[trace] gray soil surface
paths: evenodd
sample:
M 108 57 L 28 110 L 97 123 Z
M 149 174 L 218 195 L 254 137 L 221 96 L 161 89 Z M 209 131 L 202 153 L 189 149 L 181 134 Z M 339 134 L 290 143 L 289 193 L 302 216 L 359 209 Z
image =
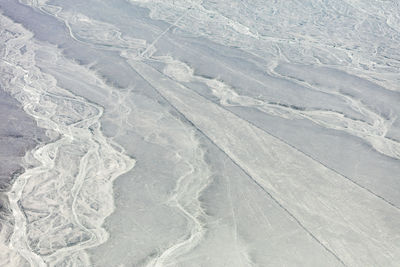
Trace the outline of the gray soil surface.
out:
M 10 222 L 10 212 L 7 199 L 5 192 L 9 191 L 16 177 L 25 171 L 24 170 L 23 158 L 26 152 L 30 150 L 46 139 L 44 130 L 38 127 L 35 121 L 23 111 L 21 105 L 11 96 L 0 88 L 0 163 L 0 231 L 3 231 L 3 224 L 6 222 Z

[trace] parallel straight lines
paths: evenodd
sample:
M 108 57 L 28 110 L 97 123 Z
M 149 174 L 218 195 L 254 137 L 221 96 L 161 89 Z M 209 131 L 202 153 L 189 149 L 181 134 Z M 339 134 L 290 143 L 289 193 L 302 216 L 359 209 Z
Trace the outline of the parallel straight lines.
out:
M 163 99 L 190 125 L 193 127 L 202 135 L 208 140 L 233 162 L 236 166 L 242 170 L 250 180 L 254 183 L 269 197 L 281 208 L 310 236 L 313 239 L 328 252 L 336 258 L 343 266 L 347 266 L 339 256 L 333 251 L 325 245 L 306 227 L 301 223 L 299 219 L 297 219 L 293 213 L 292 213 L 267 190 L 253 177 L 241 166 L 233 159 L 219 146 L 206 134 L 200 129 L 188 118 L 174 105 L 156 88 L 146 79 L 132 67 L 133 70 L 157 92 L 161 97 Z M 163 74 L 157 70 L 161 75 L 165 75 Z M 232 113 L 231 111 L 227 110 L 228 112 Z M 199 95 L 203 98 L 205 97 Z M 208 99 L 205 100 L 209 101 Z

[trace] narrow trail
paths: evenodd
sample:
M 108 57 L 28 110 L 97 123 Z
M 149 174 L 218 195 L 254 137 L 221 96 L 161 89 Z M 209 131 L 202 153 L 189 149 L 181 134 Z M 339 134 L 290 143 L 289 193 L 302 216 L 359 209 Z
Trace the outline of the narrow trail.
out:
M 318 228 L 311 216 L 306 215 L 309 209 L 318 210 L 321 219 L 326 220 L 326 225 L 330 225 L 329 221 L 337 220 L 356 229 L 362 228 L 364 233 L 357 235 L 377 251 L 375 255 L 387 254 L 391 257 L 398 257 L 397 250 L 390 240 L 386 240 L 377 228 L 365 225 L 358 215 L 369 219 L 371 213 L 378 215 L 370 225 L 380 224 L 384 217 L 378 214 L 382 208 L 393 216 L 397 216 L 398 208 L 390 203 L 362 187 L 312 158 L 276 137 L 265 132 L 247 121 L 241 119 L 224 108 L 183 86 L 165 77 L 159 78 L 164 74 L 142 62 L 131 60 L 130 64 L 168 102 L 201 133 L 230 158 L 239 167 L 270 197 L 291 217 L 296 221 L 299 226 L 323 248 L 334 257 L 343 265 L 349 265 L 357 263 L 336 243 L 335 238 L 324 235 L 313 229 Z M 308 198 L 314 199 L 306 203 L 299 203 L 295 201 L 302 193 L 306 189 Z M 257 156 L 265 153 L 268 158 L 264 159 L 263 157 L 253 158 L 250 152 L 244 153 L 242 151 L 258 151 Z M 305 165 L 301 168 L 305 172 L 299 178 L 293 173 L 299 165 Z M 254 142 L 244 143 L 239 139 L 242 135 Z M 282 186 L 279 182 L 282 175 L 286 180 L 288 186 Z M 397 233 L 389 227 L 384 229 L 388 235 Z M 226 128 L 235 124 L 236 134 Z M 359 206 L 357 199 L 362 199 L 369 202 Z M 278 168 L 284 163 L 289 167 L 285 170 Z M 279 150 L 282 154 L 278 156 L 271 151 Z M 226 131 L 217 131 L 218 127 L 225 127 Z M 388 260 L 385 255 L 380 259 L 384 262 Z M 353 199 L 351 206 L 345 199 Z M 215 120 L 209 120 L 209 116 L 216 116 Z M 346 190 L 343 190 L 342 186 L 346 186 Z M 338 194 L 343 196 L 334 198 Z M 386 254 L 387 250 L 394 250 Z M 271 149 L 263 149 L 271 146 Z M 327 199 L 321 199 L 322 195 Z M 282 157 L 288 156 L 287 160 Z
M 191 140 L 191 147 L 182 152 L 181 160 L 190 168 L 188 172 L 184 174 L 178 179 L 174 194 L 169 201 L 169 205 L 177 208 L 188 221 L 189 229 L 188 236 L 183 236 L 181 240 L 161 253 L 158 257 L 153 259 L 148 265 L 151 266 L 164 266 L 173 262 L 174 258 L 184 253 L 189 251 L 199 243 L 203 237 L 205 229 L 200 219 L 203 214 L 199 197 L 202 190 L 207 186 L 210 181 L 210 174 L 207 165 L 204 161 L 204 153 L 200 147 L 197 139 L 191 130 L 188 133 Z M 104 155 L 99 155 L 100 148 L 104 140 L 98 140 L 98 137 L 91 140 L 87 140 L 89 144 L 80 157 L 80 162 L 75 164 L 79 169 L 73 185 L 71 189 L 72 197 L 71 211 L 73 220 L 77 227 L 84 232 L 90 234 L 88 238 L 78 245 L 80 250 L 98 245 L 105 241 L 107 234 L 101 231 L 90 229 L 85 224 L 80 218 L 77 203 L 86 179 L 91 174 L 87 171 L 93 168 L 90 163 L 92 157 L 96 158 L 96 162 L 104 160 Z M 91 107 L 97 110 L 93 117 L 84 118 L 72 124 L 64 130 L 68 133 L 69 139 L 75 140 L 78 135 L 83 136 L 88 134 L 81 131 L 85 128 L 92 130 L 93 126 L 98 129 L 98 121 L 102 115 L 103 109 L 95 105 Z M 57 17 L 57 19 L 64 21 L 69 31 L 69 35 L 77 42 L 92 46 L 97 46 L 84 40 L 74 33 L 71 24 L 61 8 L 58 8 L 54 14 L 47 12 L 44 8 L 46 1 L 37 3 L 32 2 L 31 5 L 50 15 Z M 170 25 L 167 29 L 158 36 L 151 44 L 147 45 L 145 50 L 141 52 L 140 57 L 148 57 L 148 53 L 152 54 L 156 42 L 175 25 Z M 71 253 L 76 250 L 66 247 L 55 251 L 50 257 L 55 260 L 59 258 L 66 257 L 62 254 Z M 124 103 L 122 93 L 113 90 L 113 93 L 121 105 L 120 108 L 125 109 L 128 114 L 132 109 Z M 85 255 L 79 255 L 77 262 L 89 262 Z M 177 19 L 176 24 L 191 10 L 188 8 L 181 17 Z M 126 117 L 121 119 L 128 125 L 130 124 Z M 127 49 L 139 49 L 140 47 L 127 47 Z M 33 258 L 34 254 L 26 257 Z M 127 51 L 121 50 L 121 54 Z M 57 94 L 53 97 L 60 97 Z
M 101 226 L 104 220 L 113 210 L 113 201 L 111 183 L 116 177 L 133 168 L 135 161 L 125 155 L 124 149 L 106 138 L 101 132 L 100 120 L 104 111 L 102 107 L 72 94 L 56 85 L 53 78 L 37 69 L 34 61 L 35 45 L 31 43 L 27 52 L 23 55 L 17 51 L 30 37 L 16 37 L 6 45 L 5 60 L 0 68 L 12 73 L 13 78 L 0 79 L 22 103 L 27 113 L 33 116 L 53 137 L 53 142 L 31 152 L 25 160 L 36 166 L 19 177 L 9 196 L 16 220 L 15 231 L 10 245 L 33 266 L 42 266 L 59 264 L 89 266 L 90 260 L 84 249 L 97 246 L 107 240 L 108 234 Z M 148 263 L 149 267 L 173 266 L 179 257 L 188 253 L 201 243 L 207 230 L 203 220 L 204 212 L 201 206 L 200 195 L 211 182 L 211 173 L 204 158 L 206 153 L 201 146 L 199 135 L 204 136 L 234 163 L 255 184 L 270 198 L 315 242 L 341 265 L 347 265 L 346 253 L 334 246 L 334 241 L 330 243 L 312 227 L 311 223 L 299 215 L 292 203 L 264 184 L 259 174 L 254 172 L 221 142 L 216 141 L 207 130 L 197 126 L 170 98 L 139 73 L 160 96 L 168 102 L 185 121 L 184 129 L 190 128 L 184 137 L 190 139 L 189 146 L 177 152 L 181 169 L 175 187 L 167 204 L 177 210 L 188 221 L 187 232 L 178 240 L 152 258 Z M 206 84 L 218 99 L 221 110 L 235 116 L 227 107 L 240 106 L 256 108 L 266 113 L 287 118 L 301 117 L 327 128 L 344 131 L 368 141 L 377 151 L 394 158 L 400 159 L 400 144 L 385 137 L 394 118 L 386 119 L 356 99 L 339 93 L 331 94 L 341 98 L 354 110 L 359 112 L 372 122 L 359 121 L 332 110 L 305 110 L 239 94 L 228 85 L 216 80 L 193 75 L 189 78 Z M 158 42 L 190 12 L 190 6 L 164 30 L 157 34 L 150 44 L 143 40 L 124 39 L 118 28 L 78 15 L 71 16 L 58 7 L 49 5 L 44 1 L 30 1 L 30 5 L 64 22 L 73 40 L 91 47 L 118 51 L 123 59 L 144 61 L 153 59 Z M 250 121 L 240 118 L 242 125 L 258 130 L 260 134 L 274 137 L 307 158 L 341 176 L 336 180 L 339 185 L 344 180 L 348 180 L 361 191 L 367 191 L 369 200 L 371 194 L 379 204 L 381 200 L 398 211 L 399 207 L 378 194 L 328 166 L 278 137 L 259 127 Z M 122 99 L 131 92 L 122 93 L 110 88 L 119 105 L 115 106 L 116 112 L 123 114 L 117 119 L 131 127 L 128 117 L 132 108 Z M 211 14 L 223 17 L 234 30 L 257 39 L 266 39 L 262 34 L 254 33 L 248 27 L 213 10 L 205 10 Z M 266 86 L 265 82 L 236 70 L 222 63 L 227 69 L 262 86 Z M 92 35 L 94 29 L 103 31 L 105 37 L 116 36 L 115 40 L 101 40 Z M 291 77 L 278 76 L 273 65 L 268 71 L 273 76 L 290 81 Z M 73 31 L 83 25 L 83 32 L 88 31 L 86 36 Z M 313 90 L 320 90 L 308 84 L 302 84 Z M 307 44 L 318 42 L 310 39 L 303 42 Z M 88 22 L 74 28 L 74 23 Z M 42 230 L 45 225 L 51 225 L 50 229 Z M 207 104 L 208 99 L 198 93 Z M 51 7 L 54 12 L 50 12 L 44 7 Z M 7 58 L 9 51 L 16 53 Z M 157 70 L 161 76 L 166 74 Z M 170 64 L 161 59 L 161 63 Z M 54 183 L 54 177 L 60 178 Z M 236 224 L 234 230 L 237 236 Z M 71 193 L 66 197 L 65 192 Z
M 330 90 L 317 87 L 293 77 L 285 76 L 276 72 L 277 62 L 273 61 L 265 72 L 272 77 L 290 81 L 313 91 L 322 93 L 342 99 L 345 105 L 364 116 L 372 122 L 365 121 L 346 116 L 342 113 L 334 110 L 314 109 L 306 109 L 303 107 L 293 107 L 288 104 L 275 103 L 261 98 L 255 98 L 239 94 L 231 87 L 227 84 L 216 79 L 206 78 L 187 73 L 185 79 L 188 81 L 199 81 L 209 86 L 215 96 L 219 98 L 221 106 L 242 106 L 255 108 L 267 114 L 281 117 L 286 119 L 299 118 L 304 118 L 324 127 L 345 132 L 351 135 L 361 138 L 371 145 L 377 152 L 396 159 L 400 159 L 400 143 L 385 136 L 392 125 L 397 118 L 395 114 L 391 114 L 390 118 L 386 118 L 381 114 L 373 110 L 360 100 L 335 90 Z M 217 62 L 223 67 L 236 74 L 252 81 L 263 87 L 267 88 L 270 86 L 263 81 L 235 69 L 221 62 Z M 185 48 L 181 44 L 174 42 L 175 45 Z M 186 65 L 182 62 L 179 63 Z M 173 77 L 178 81 L 180 80 Z
M 308 228 L 304 226 L 296 216 L 291 212 L 278 200 L 263 186 L 245 169 L 233 158 L 220 146 L 210 137 L 202 130 L 197 126 L 183 113 L 161 92 L 149 81 L 138 72 L 141 77 L 145 80 L 157 91 L 160 96 L 164 99 L 184 118 L 202 135 L 205 137 L 216 147 L 234 163 L 238 168 L 244 172 L 249 179 L 253 182 L 269 197 L 281 208 L 293 219 L 294 219 L 299 226 L 317 242 L 320 246 L 337 259 L 341 266 L 346 266 L 342 259 L 333 251 L 321 242 L 321 240 L 316 237 Z M 161 72 L 160 75 L 164 75 Z
M 215 96 L 218 97 L 219 107 L 232 114 L 235 114 L 227 108 L 230 106 L 249 106 L 259 108 L 263 111 L 271 114 L 283 116 L 294 116 L 301 111 L 288 107 L 280 107 L 279 105 L 273 104 L 272 105 L 261 100 L 252 98 L 247 96 L 242 96 L 238 94 L 231 88 L 227 85 L 218 81 L 192 75 L 191 79 L 202 81 L 209 86 Z M 400 208 L 389 200 L 351 178 L 343 174 L 315 158 L 311 155 L 305 152 L 300 149 L 268 131 L 259 127 L 252 122 L 245 119 L 241 118 L 250 125 L 274 137 L 289 146 L 334 172 L 375 196 L 376 197 L 382 200 L 391 206 L 399 210 Z M 340 94 L 341 96 L 345 97 L 353 105 L 355 109 L 359 109 L 364 113 L 370 115 L 374 122 L 371 126 L 379 130 L 381 129 L 378 126 L 382 124 L 386 125 L 386 122 L 382 122 L 384 119 L 379 115 L 370 110 L 361 103 L 350 98 Z M 164 75 L 172 79 L 189 90 L 180 80 L 165 73 L 156 70 L 160 75 Z M 369 131 L 365 130 L 365 136 L 373 136 L 377 135 L 371 130 Z M 398 142 L 393 141 L 394 145 L 393 149 L 387 151 L 397 152 Z M 207 101 L 211 101 L 195 91 L 192 91 L 197 95 Z M 383 133 L 387 132 L 387 127 L 383 127 Z M 358 132 L 350 127 L 349 131 Z M 369 123 L 363 122 L 359 122 L 363 125 Z M 376 136 L 379 140 L 382 135 Z M 393 158 L 398 154 L 392 154 Z M 329 127 L 331 125 L 324 125 L 325 127 Z M 317 124 L 321 124 L 324 122 L 320 122 Z M 330 127 L 334 128 L 336 127 L 332 126 Z
M 190 146 L 181 151 L 181 160 L 190 169 L 178 179 L 174 193 L 168 201 L 168 204 L 178 209 L 187 220 L 190 229 L 188 234 L 184 236 L 178 242 L 162 252 L 148 263 L 148 266 L 167 266 L 173 263 L 174 259 L 183 254 L 188 252 L 199 244 L 203 237 L 206 230 L 200 218 L 204 215 L 199 198 L 201 193 L 207 186 L 211 182 L 210 177 L 211 175 L 207 165 L 204 160 L 204 152 L 200 146 L 198 138 L 192 130 L 186 130 L 187 126 L 182 125 L 187 133 L 189 139 L 191 139 Z M 64 14 L 62 9 L 44 3 L 32 3 L 32 5 L 46 13 L 55 17 L 64 22 L 69 31 L 69 35 L 76 41 L 94 47 L 97 45 L 86 41 L 74 32 L 68 16 Z M 156 50 L 154 45 L 182 19 L 187 15 L 191 8 L 187 8 L 183 14 L 172 24 L 154 39 L 152 43 L 146 45 L 145 49 L 136 56 L 136 58 L 143 59 L 151 57 Z M 125 104 L 123 100 L 124 94 L 117 91 L 113 91 L 121 109 L 125 109 L 130 114 L 131 108 Z M 126 55 L 130 55 L 129 51 L 139 50 L 143 49 L 139 46 L 129 47 L 122 49 L 117 46 L 113 48 L 121 51 L 121 56 Z M 77 181 L 74 186 L 73 191 L 74 192 L 81 187 L 83 174 L 80 172 L 77 177 Z M 74 194 L 73 211 L 76 223 L 84 228 L 78 221 L 75 209 L 76 194 Z M 50 6 L 57 10 L 54 14 L 48 13 L 43 6 Z M 88 151 L 86 155 L 82 158 L 81 165 L 86 165 L 88 154 L 94 152 Z M 124 124 L 132 126 L 126 118 L 122 118 Z M 103 25 L 105 30 L 110 28 L 117 32 L 119 31 L 107 25 Z M 144 41 L 142 42 L 138 39 L 134 39 L 140 43 L 147 43 Z M 80 168 L 81 170 L 87 168 Z

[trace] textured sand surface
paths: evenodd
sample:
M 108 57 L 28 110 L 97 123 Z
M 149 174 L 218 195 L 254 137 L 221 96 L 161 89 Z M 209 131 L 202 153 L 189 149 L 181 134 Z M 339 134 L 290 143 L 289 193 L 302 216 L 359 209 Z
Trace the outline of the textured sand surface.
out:
M 26 111 L 21 123 L 10 126 L 14 114 L 1 117 L 1 132 L 13 145 L 2 146 L 2 181 L 8 181 L 23 162 L 29 168 L 22 174 L 14 175 L 15 183 L 7 187 L 4 221 L 8 230 L 1 233 L 0 265 L 11 266 L 356 266 L 398 266 L 400 262 L 400 7 L 396 1 L 316 0 L 299 1 L 95 0 L 2 0 L 1 4 L 0 86 L 15 99 L 3 97 L 0 106 L 4 114 Z

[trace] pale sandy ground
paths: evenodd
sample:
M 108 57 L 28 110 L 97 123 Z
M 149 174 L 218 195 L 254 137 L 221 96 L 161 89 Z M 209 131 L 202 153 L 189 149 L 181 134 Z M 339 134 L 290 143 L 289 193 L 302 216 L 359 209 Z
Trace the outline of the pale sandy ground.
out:
M 400 9 L 396 2 L 356 1 L 236 1 L 208 1 L 74 0 L 30 1 L 2 0 L 0 7 L 4 14 L 1 18 L 1 72 L 1 84 L 47 132 L 51 141 L 30 151 L 24 160 L 35 165 L 18 178 L 8 194 L 16 231 L 10 236 L 2 235 L 5 245 L 0 258 L 6 266 L 321 266 L 398 266 L 400 262 L 400 97 L 399 76 Z
M 29 167 L 24 163 L 23 158 L 28 151 L 47 140 L 43 129 L 39 128 L 34 120 L 23 111 L 20 103 L 0 88 L 0 160 L 0 224 L 1 242 L 0 249 L 5 250 L 5 245 L 8 245 L 8 240 L 13 231 L 13 227 L 14 221 L 6 193 L 10 190 L 15 179 L 24 172 L 24 168 Z

